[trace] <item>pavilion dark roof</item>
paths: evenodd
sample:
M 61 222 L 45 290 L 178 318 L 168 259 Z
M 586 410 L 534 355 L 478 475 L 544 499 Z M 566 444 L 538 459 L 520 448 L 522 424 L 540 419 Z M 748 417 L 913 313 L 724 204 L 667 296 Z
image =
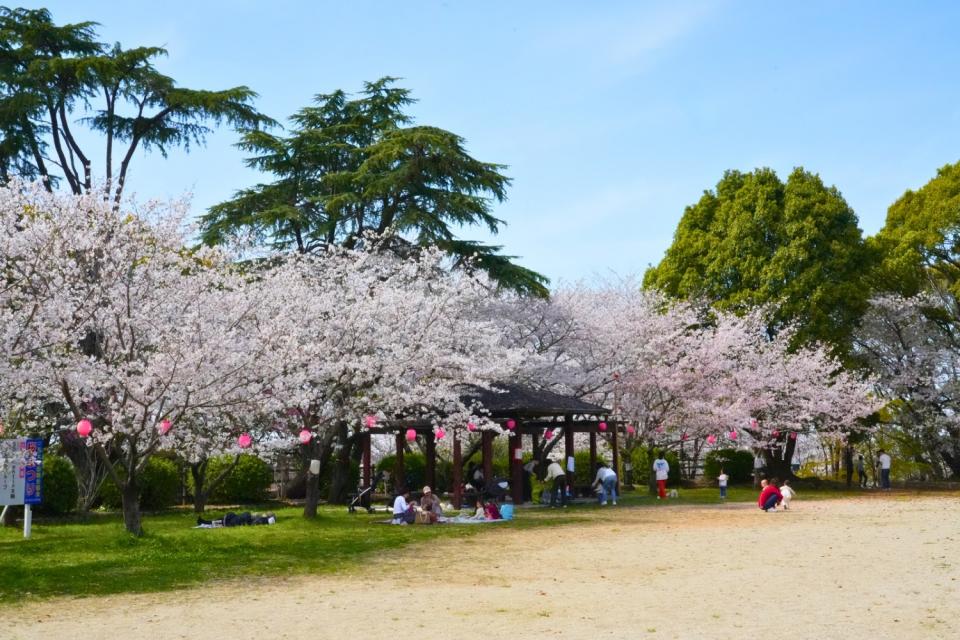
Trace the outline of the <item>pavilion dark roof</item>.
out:
M 585 414 L 596 415 L 609 414 L 610 410 L 599 405 L 583 401 L 574 397 L 562 395 L 548 390 L 525 385 L 510 383 L 495 383 L 489 390 L 471 386 L 463 395 L 464 400 L 478 400 L 490 412 L 492 417 L 528 416 L 533 417 L 555 416 L 571 414 Z

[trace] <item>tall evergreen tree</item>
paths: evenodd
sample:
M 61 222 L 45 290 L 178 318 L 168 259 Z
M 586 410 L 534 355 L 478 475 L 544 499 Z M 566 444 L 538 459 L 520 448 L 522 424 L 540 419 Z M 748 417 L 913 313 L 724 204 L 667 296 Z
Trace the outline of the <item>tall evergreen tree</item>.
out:
M 256 241 L 278 249 L 312 253 L 331 245 L 356 246 L 364 241 L 367 231 L 393 239 L 388 245 L 399 251 L 413 251 L 419 246 L 440 246 L 459 264 L 483 269 L 504 287 L 537 296 L 547 296 L 546 277 L 513 263 L 498 247 L 456 237 L 459 226 L 482 225 L 495 234 L 503 223 L 491 213 L 491 203 L 505 200 L 509 179 L 502 174 L 503 166 L 474 159 L 466 152 L 462 137 L 434 126 L 415 126 L 405 110 L 413 101 L 408 90 L 394 86 L 395 78 L 386 77 L 366 84 L 357 98 L 340 91 L 316 96 L 313 104 L 293 114 L 290 135 L 282 136 L 259 130 L 246 130 L 238 146 L 252 155 L 245 164 L 276 178 L 237 192 L 233 198 L 211 208 L 201 221 L 203 242 L 217 245 L 236 235 L 252 235 Z
M 773 334 L 786 323 L 795 323 L 798 330 L 795 339 L 797 345 L 819 341 L 830 345 L 835 355 L 848 356 L 852 329 L 865 309 L 869 292 L 863 276 L 871 263 L 871 255 L 864 243 L 856 216 L 835 187 L 826 187 L 818 176 L 797 167 L 784 184 L 771 169 L 758 169 L 749 173 L 728 170 L 714 191 L 706 191 L 699 201 L 685 210 L 672 243 L 660 264 L 645 273 L 644 287 L 659 289 L 672 296 L 687 299 L 701 299 L 723 309 L 739 310 L 759 305 L 771 305 L 775 310 L 768 330 Z

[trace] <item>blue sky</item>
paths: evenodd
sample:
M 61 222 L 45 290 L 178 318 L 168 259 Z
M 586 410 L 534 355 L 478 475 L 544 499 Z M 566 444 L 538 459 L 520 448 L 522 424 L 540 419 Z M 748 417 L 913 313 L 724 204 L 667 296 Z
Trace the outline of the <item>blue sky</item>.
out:
M 907 189 L 922 186 L 940 166 L 960 160 L 960 86 L 958 82 L 960 3 L 826 2 L 418 2 L 168 1 L 164 2 L 46 1 L 56 22 L 99 21 L 101 39 L 131 45 L 162 45 L 171 52 L 158 66 L 185 87 L 213 89 L 245 84 L 260 93 L 259 110 L 281 121 L 323 91 L 359 89 L 363 81 L 393 74 L 420 100 L 411 110 L 419 123 L 443 127 L 464 136 L 475 158 L 506 164 L 514 185 L 495 213 L 509 224 L 495 240 L 524 264 L 557 280 L 588 279 L 599 273 L 635 274 L 660 261 L 684 209 L 720 179 L 724 170 L 770 166 L 784 177 L 795 166 L 802 165 L 842 191 L 869 235 L 881 228 L 888 205 Z M 243 164 L 233 131 L 220 130 L 203 150 L 137 158 L 128 182 L 140 197 L 178 197 L 189 190 L 197 213 L 258 179 Z M 479 230 L 463 230 L 463 237 L 489 239 Z

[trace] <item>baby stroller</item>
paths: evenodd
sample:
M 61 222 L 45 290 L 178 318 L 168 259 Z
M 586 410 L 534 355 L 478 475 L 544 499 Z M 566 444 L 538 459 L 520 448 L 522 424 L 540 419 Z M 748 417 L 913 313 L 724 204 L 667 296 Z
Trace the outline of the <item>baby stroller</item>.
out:
M 381 470 L 374 477 L 369 487 L 365 488 L 358 487 L 358 492 L 348 505 L 348 513 L 356 513 L 357 507 L 361 507 L 366 509 L 368 513 L 373 513 L 374 509 L 371 505 L 371 498 L 374 489 L 379 483 L 383 479 L 384 475 Z
M 492 498 L 498 501 L 502 501 L 504 497 L 510 493 L 510 488 L 509 481 L 505 478 L 495 478 L 485 486 L 483 494 L 487 498 Z

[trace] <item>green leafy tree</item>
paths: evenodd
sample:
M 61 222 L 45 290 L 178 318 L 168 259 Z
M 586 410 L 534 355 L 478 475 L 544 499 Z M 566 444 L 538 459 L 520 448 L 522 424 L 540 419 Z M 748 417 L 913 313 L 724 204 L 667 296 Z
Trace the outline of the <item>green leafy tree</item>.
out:
M 316 253 L 331 245 L 359 246 L 368 232 L 392 238 L 387 246 L 397 251 L 415 251 L 418 246 L 440 246 L 450 255 L 455 265 L 482 269 L 501 285 L 528 294 L 547 296 L 545 277 L 515 264 L 495 246 L 458 238 L 455 232 L 461 226 L 481 225 L 496 234 L 503 222 L 491 213 L 491 203 L 505 200 L 509 179 L 502 174 L 503 166 L 474 159 L 466 151 L 461 136 L 432 126 L 415 126 L 404 111 L 413 101 L 408 90 L 394 86 L 394 77 L 366 83 L 358 98 L 341 91 L 316 96 L 314 104 L 291 116 L 292 129 L 287 137 L 259 130 L 246 130 L 238 146 L 252 155 L 245 164 L 276 178 L 237 192 L 233 198 L 211 208 L 201 221 L 203 242 L 215 245 L 241 235 L 277 249 Z
M 940 168 L 936 176 L 917 191 L 908 191 L 889 207 L 885 225 L 877 235 L 870 239 L 870 244 L 883 257 L 876 273 L 876 288 L 909 296 L 931 289 L 946 292 L 956 299 L 960 290 L 960 162 Z
M 50 190 L 61 179 L 76 195 L 101 187 L 94 183 L 93 155 L 79 131 L 84 126 L 102 134 L 104 191 L 119 201 L 131 161 L 137 149 L 156 150 L 165 156 L 171 148 L 187 148 L 203 143 L 212 126 L 224 123 L 249 129 L 273 123 L 250 106 L 256 94 L 244 85 L 219 91 L 197 90 L 178 87 L 173 79 L 158 72 L 152 62 L 167 51 L 157 47 L 123 48 L 119 43 L 109 46 L 96 40 L 96 22 L 56 25 L 47 9 L 0 8 L 0 130 L 4 137 L 0 147 L 0 178 L 7 179 L 12 175 L 42 176 Z
M 826 187 L 818 176 L 797 167 L 784 184 L 771 169 L 758 169 L 749 173 L 728 170 L 713 191 L 706 191 L 697 204 L 687 207 L 664 259 L 645 274 L 644 287 L 659 289 L 676 298 L 702 300 L 722 309 L 738 310 L 768 304 L 774 309 L 769 328 L 771 335 L 787 322 L 797 322 L 796 344 L 820 341 L 830 345 L 837 356 L 846 357 L 849 353 L 852 329 L 866 308 L 869 292 L 863 276 L 873 261 L 860 232 L 856 215 L 835 187 Z

